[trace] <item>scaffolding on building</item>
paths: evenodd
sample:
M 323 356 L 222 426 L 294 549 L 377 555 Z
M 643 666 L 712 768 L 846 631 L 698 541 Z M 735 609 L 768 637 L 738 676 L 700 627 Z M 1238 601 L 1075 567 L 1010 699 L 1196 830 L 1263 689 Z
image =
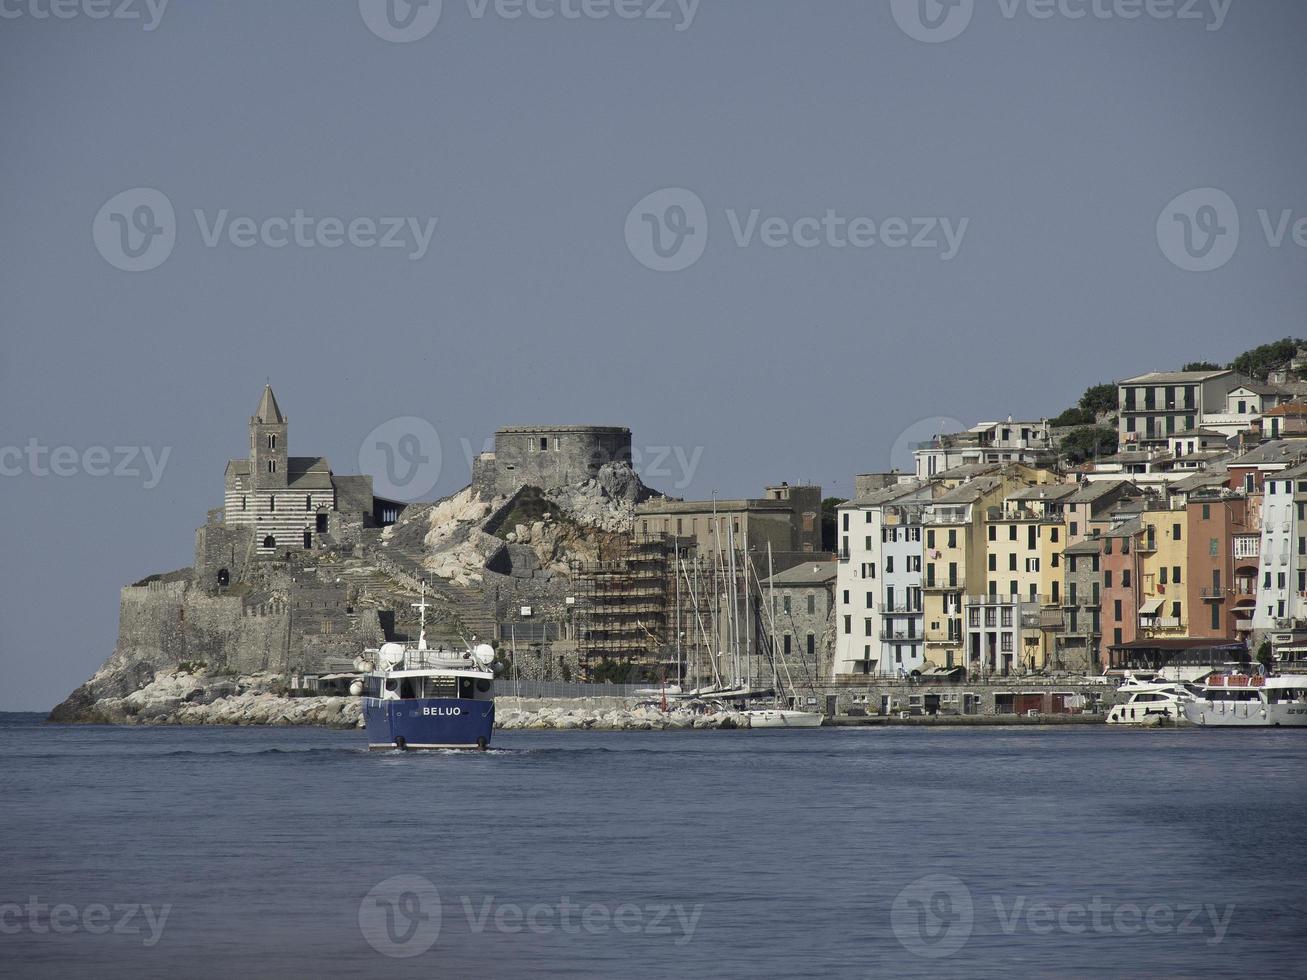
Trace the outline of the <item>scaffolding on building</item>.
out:
M 600 556 L 596 561 L 573 561 L 573 579 L 577 586 L 578 652 L 581 668 L 587 677 L 600 662 L 607 661 L 650 667 L 660 663 L 662 650 L 669 640 L 668 611 L 668 585 L 673 572 L 673 539 L 663 535 L 634 536 L 614 553 Z

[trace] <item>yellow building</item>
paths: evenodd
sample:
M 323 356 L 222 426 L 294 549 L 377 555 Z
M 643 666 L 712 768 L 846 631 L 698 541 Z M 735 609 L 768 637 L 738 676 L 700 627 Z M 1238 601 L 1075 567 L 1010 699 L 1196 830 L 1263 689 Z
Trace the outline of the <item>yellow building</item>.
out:
M 1075 486 L 1037 486 L 1019 489 L 1005 499 L 1001 513 L 994 515 L 987 525 L 987 593 L 992 596 L 1013 596 L 1020 600 L 1021 633 L 1019 646 L 1022 666 L 1031 669 L 1043 669 L 1054 648 L 1056 635 L 1061 629 L 1062 552 L 1066 545 L 1067 533 L 1061 501 L 1075 492 Z
M 1147 510 L 1141 515 L 1143 531 L 1138 544 L 1140 581 L 1138 587 L 1140 636 L 1179 637 L 1188 635 L 1189 613 L 1187 606 L 1187 585 L 1185 577 L 1188 567 L 1187 515 L 1184 509 Z
M 1016 481 L 1011 475 L 997 474 L 977 477 L 942 494 L 927 505 L 923 521 L 925 536 L 924 548 L 923 611 L 926 660 L 938 666 L 967 666 L 964 650 L 963 605 L 965 596 L 983 592 L 986 587 L 985 539 L 989 508 L 998 506 Z

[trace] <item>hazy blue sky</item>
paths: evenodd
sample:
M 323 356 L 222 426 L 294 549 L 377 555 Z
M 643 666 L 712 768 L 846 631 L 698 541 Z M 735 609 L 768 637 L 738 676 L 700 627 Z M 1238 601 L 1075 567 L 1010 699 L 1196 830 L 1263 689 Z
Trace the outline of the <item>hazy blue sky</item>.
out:
M 0 9 L 0 103 L 4 333 L 0 356 L 0 486 L 5 500 L 0 571 L 0 709 L 46 709 L 87 677 L 114 646 L 119 586 L 191 562 L 194 530 L 221 500 L 224 460 L 246 452 L 246 424 L 268 376 L 290 421 L 291 453 L 328 455 L 336 472 L 357 472 L 364 435 L 396 416 L 429 419 L 444 449 L 435 496 L 467 483 L 466 453 L 503 424 L 582 422 L 630 425 L 637 447 L 677 446 L 694 467 L 669 462 L 647 481 L 682 495 L 755 494 L 768 482 L 808 480 L 846 496 L 854 473 L 887 467 L 894 444 L 929 435 L 942 419 L 1053 415 L 1089 385 L 1202 357 L 1217 360 L 1303 328 L 1307 254 L 1281 216 L 1307 217 L 1304 41 L 1307 10 L 1299 0 L 1159 1 L 1137 18 L 1142 2 L 976 0 L 952 10 L 912 2 L 705 0 L 694 9 L 656 0 L 621 0 L 634 19 L 561 16 L 581 0 L 541 0 L 532 8 L 447 0 L 432 30 L 432 7 L 384 11 L 384 3 L 300 1 L 130 5 L 141 19 L 95 18 L 97 0 L 71 0 L 71 18 L 48 18 L 49 0 L 3 0 Z M 1216 188 L 1230 197 L 1192 208 L 1194 255 L 1214 271 L 1184 272 L 1160 228 L 1184 229 L 1167 202 L 1194 188 Z M 366 223 L 338 248 L 300 245 L 280 223 L 303 213 L 302 241 L 334 241 L 353 219 L 406 218 L 400 248 L 369 246 Z M 688 268 L 655 272 L 648 213 L 670 237 L 686 201 Z M 123 272 L 112 258 L 124 222 L 128 242 L 158 242 L 149 271 Z M 138 237 L 164 216 L 136 209 L 163 196 L 175 211 L 175 236 Z M 126 464 L 114 446 L 169 453 L 156 486 L 141 458 Z M 679 191 L 627 216 L 642 198 L 667 187 L 690 190 L 704 206 L 707 225 Z M 54 476 L 26 447 L 72 447 Z M 839 248 L 855 218 L 860 234 L 874 245 Z M 931 247 L 891 247 L 903 231 Z

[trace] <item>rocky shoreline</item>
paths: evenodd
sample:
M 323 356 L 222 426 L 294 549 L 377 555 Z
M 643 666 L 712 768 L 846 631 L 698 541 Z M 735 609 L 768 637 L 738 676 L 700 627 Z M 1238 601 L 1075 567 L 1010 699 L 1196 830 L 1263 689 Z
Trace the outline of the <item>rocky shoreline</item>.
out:
M 257 674 L 234 677 L 177 670 L 157 673 L 139 688 L 119 696 L 103 696 L 84 706 L 61 705 L 49 716 L 51 722 L 128 725 L 156 725 L 313 726 L 335 728 L 361 728 L 361 700 L 354 697 L 289 697 L 284 694 L 283 680 L 279 675 Z M 502 696 L 497 699 L 497 730 L 587 730 L 632 731 L 747 728 L 744 717 L 732 711 L 696 716 L 685 712 L 663 713 L 655 708 L 637 707 L 635 702 L 603 698 L 546 702 Z

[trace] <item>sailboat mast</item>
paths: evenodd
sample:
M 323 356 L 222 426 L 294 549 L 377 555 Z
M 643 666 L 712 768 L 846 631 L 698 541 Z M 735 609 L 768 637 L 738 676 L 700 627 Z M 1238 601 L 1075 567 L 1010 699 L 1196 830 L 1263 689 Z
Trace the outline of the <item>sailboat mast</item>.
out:
M 779 654 L 775 626 L 774 568 L 771 543 L 769 539 L 767 547 L 768 563 L 768 580 L 769 592 L 768 596 L 771 658 L 773 681 L 773 691 L 776 705 L 780 708 L 780 695 L 776 659 Z

